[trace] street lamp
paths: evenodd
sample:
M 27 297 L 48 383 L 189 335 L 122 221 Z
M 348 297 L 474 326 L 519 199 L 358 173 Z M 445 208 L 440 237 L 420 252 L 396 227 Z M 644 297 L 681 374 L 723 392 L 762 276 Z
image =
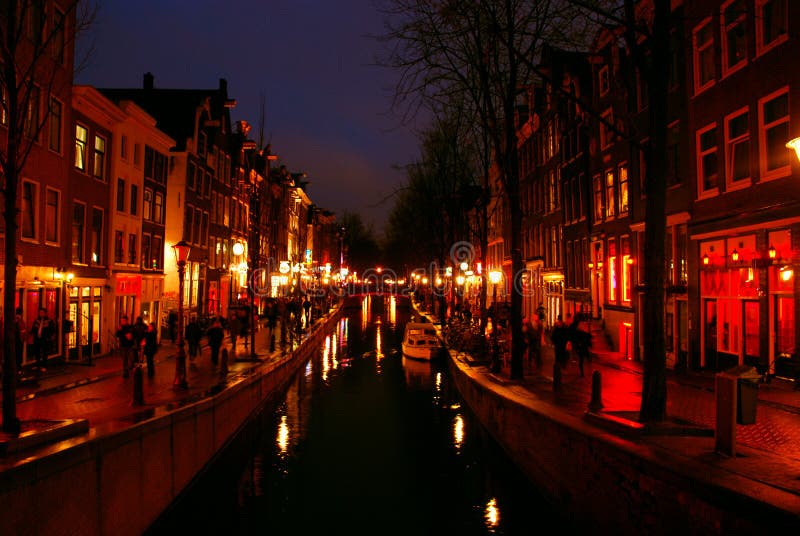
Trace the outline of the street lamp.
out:
M 190 245 L 183 240 L 173 245 L 173 249 L 177 266 L 179 282 L 178 301 L 178 332 L 177 336 L 178 346 L 178 351 L 176 355 L 176 367 L 173 388 L 187 389 L 188 385 L 186 377 L 186 356 L 184 348 L 184 320 L 183 305 L 184 283 L 185 266 L 191 249 Z

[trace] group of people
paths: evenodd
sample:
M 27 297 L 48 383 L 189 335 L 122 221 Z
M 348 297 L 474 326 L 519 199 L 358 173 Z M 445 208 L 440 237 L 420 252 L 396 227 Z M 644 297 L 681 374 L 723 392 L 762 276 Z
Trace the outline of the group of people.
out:
M 572 314 L 568 314 L 566 323 L 559 314 L 551 332 L 550 337 L 554 347 L 555 353 L 555 360 L 554 367 L 558 366 L 562 369 L 566 368 L 570 355 L 570 349 L 577 354 L 580 376 L 584 377 L 584 361 L 590 359 L 591 335 L 589 331 L 581 326 L 581 318 L 577 315 L 573 318 Z
M 129 318 L 124 314 L 120 321 L 120 325 L 116 332 L 119 350 L 123 360 L 123 377 L 127 378 L 131 369 L 140 362 L 141 355 L 145 356 L 147 368 L 147 375 L 152 378 L 155 372 L 154 363 L 154 356 L 158 346 L 156 328 L 154 322 L 146 323 L 141 316 L 138 316 L 133 324 L 129 323 Z
M 34 369 L 40 372 L 46 371 L 45 365 L 48 357 L 56 341 L 57 330 L 55 322 L 49 318 L 46 308 L 40 308 L 36 317 L 29 329 L 24 319 L 22 308 L 16 308 L 15 313 L 15 357 L 17 373 L 21 375 L 25 346 L 28 345 L 34 356 L 35 360 Z

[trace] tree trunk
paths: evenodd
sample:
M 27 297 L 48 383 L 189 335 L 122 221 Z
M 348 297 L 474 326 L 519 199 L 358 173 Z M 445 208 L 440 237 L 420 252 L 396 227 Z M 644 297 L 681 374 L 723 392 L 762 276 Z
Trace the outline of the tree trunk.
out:
M 643 334 L 645 351 L 640 420 L 644 422 L 656 422 L 665 420 L 667 395 L 666 382 L 666 360 L 664 327 L 665 281 L 666 193 L 666 162 L 668 69 L 664 68 L 669 62 L 669 44 L 670 0 L 655 0 L 652 45 L 652 62 L 649 71 L 649 132 L 651 144 L 647 169 L 646 192 L 646 213 L 644 258 L 646 279 Z
M 13 138 L 9 132 L 8 151 L 5 178 L 4 216 L 5 222 L 5 242 L 4 246 L 5 262 L 4 266 L 3 333 L 4 343 L 2 384 L 3 388 L 2 400 L 3 404 L 3 422 L 2 427 L 4 432 L 15 434 L 20 432 L 20 423 L 16 413 L 16 393 L 17 381 L 15 320 L 16 275 L 17 264 L 16 247 L 17 225 L 16 214 L 17 176 L 16 165 L 17 161 L 16 148 Z

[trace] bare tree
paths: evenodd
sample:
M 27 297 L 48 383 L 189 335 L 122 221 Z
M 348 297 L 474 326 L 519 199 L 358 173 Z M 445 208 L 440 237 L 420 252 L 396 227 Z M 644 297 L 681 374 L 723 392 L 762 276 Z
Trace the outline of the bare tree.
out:
M 4 266 L 3 336 L 4 340 L 3 375 L 3 431 L 18 434 L 20 425 L 16 412 L 16 390 L 15 297 L 17 262 L 19 187 L 23 170 L 50 115 L 50 96 L 72 86 L 72 68 L 59 68 L 60 61 L 73 59 L 67 51 L 73 49 L 75 36 L 90 25 L 96 8 L 89 2 L 77 0 L 61 2 L 58 6 L 47 0 L 7 0 L 0 3 L 0 90 L 2 94 L 0 114 L 4 126 L 0 148 L 0 166 L 2 173 L 3 216 L 5 225 Z
M 498 168 L 503 192 L 509 208 L 510 226 L 510 253 L 513 278 L 521 277 L 524 267 L 521 252 L 521 230 L 522 214 L 520 202 L 518 156 L 515 119 L 518 95 L 534 80 L 534 73 L 520 57 L 536 58 L 544 42 L 561 43 L 566 39 L 565 29 L 574 32 L 572 6 L 565 0 L 478 0 L 433 2 L 424 0 L 392 0 L 384 10 L 387 20 L 385 40 L 391 48 L 384 62 L 399 72 L 395 102 L 413 112 L 425 102 L 446 102 L 456 95 L 473 105 L 481 130 L 489 137 L 493 161 Z M 522 379 L 522 342 L 521 338 L 522 294 L 511 292 L 512 335 L 511 378 Z

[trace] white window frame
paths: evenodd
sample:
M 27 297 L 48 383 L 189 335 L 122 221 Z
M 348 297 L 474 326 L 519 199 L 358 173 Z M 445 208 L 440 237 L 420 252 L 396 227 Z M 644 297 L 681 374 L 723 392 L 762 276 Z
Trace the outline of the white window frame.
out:
M 714 52 L 714 43 L 713 26 L 710 16 L 696 26 L 692 32 L 692 49 L 693 69 L 694 81 L 693 79 L 694 94 L 696 95 L 713 86 L 716 81 L 716 63 L 714 66 L 714 73 L 710 80 L 701 85 L 700 80 L 700 56 L 707 48 L 711 48 L 711 53 L 715 61 Z M 699 33 L 708 26 L 711 31 L 711 38 L 709 42 L 705 44 L 702 48 L 698 48 L 697 37 Z
M 94 141 L 92 149 L 92 168 L 91 173 L 94 178 L 103 182 L 107 182 L 108 148 L 109 142 L 108 137 L 95 133 L 93 140 Z M 100 168 L 100 174 L 96 174 L 96 161 L 98 154 L 102 155 L 102 162 Z M 102 140 L 103 150 L 98 152 L 97 148 L 98 140 Z
M 717 137 L 717 142 L 713 149 L 709 149 L 704 152 L 701 148 L 701 139 L 702 135 L 709 131 L 717 129 L 718 125 L 714 122 L 696 131 L 695 145 L 696 149 L 696 170 L 698 194 L 698 199 L 704 199 L 709 197 L 713 197 L 719 194 L 719 158 L 717 155 L 717 186 L 709 189 L 704 189 L 703 184 L 705 178 L 703 172 L 703 157 L 709 154 L 714 153 L 719 154 L 719 140 Z
M 760 56 L 768 52 L 778 46 L 782 44 L 788 40 L 788 20 L 789 0 L 782 0 L 786 3 L 785 13 L 787 20 L 785 20 L 787 31 L 770 43 L 765 45 L 763 42 L 764 38 L 763 31 L 763 23 L 764 19 L 763 12 L 764 6 L 768 3 L 776 0 L 755 0 L 756 56 Z
M 750 118 L 748 115 L 748 130 L 746 135 L 741 135 L 731 140 L 730 127 L 730 122 L 735 119 L 745 114 L 749 114 L 749 107 L 745 106 L 725 116 L 724 121 L 725 157 L 725 177 L 726 191 L 732 191 L 748 187 L 752 182 L 752 145 L 750 145 L 748 157 L 749 167 L 750 172 L 748 177 L 734 181 L 733 177 L 734 167 L 732 147 L 736 144 L 746 141 L 751 143 L 752 137 L 750 134 Z
M 762 182 L 782 178 L 791 174 L 791 158 L 786 166 L 767 171 L 767 163 L 768 159 L 767 150 L 766 129 L 785 122 L 790 124 L 791 112 L 782 120 L 774 122 L 769 125 L 764 124 L 764 105 L 786 93 L 791 107 L 791 104 L 788 86 L 784 86 L 778 90 L 765 96 L 758 100 L 758 111 L 759 163 L 760 181 Z M 786 151 L 791 151 L 787 147 Z
M 743 68 L 747 64 L 748 58 L 748 47 L 747 38 L 749 34 L 747 26 L 747 13 L 743 12 L 736 17 L 733 23 L 726 25 L 725 20 L 725 10 L 732 4 L 740 0 L 729 0 L 720 7 L 721 64 L 722 68 L 722 79 Z M 744 28 L 744 48 L 745 54 L 743 58 L 733 65 L 728 65 L 728 49 L 729 45 L 728 38 L 728 30 L 742 24 Z M 745 0 L 745 8 L 747 3 Z

